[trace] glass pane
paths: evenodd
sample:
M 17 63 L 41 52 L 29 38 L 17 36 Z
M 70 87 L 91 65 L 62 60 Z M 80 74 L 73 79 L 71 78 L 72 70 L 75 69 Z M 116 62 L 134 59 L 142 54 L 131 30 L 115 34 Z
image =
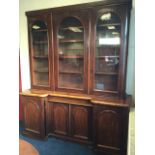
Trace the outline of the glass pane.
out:
M 77 89 L 83 89 L 83 75 L 84 67 L 83 69 L 84 61 L 84 30 L 80 22 L 80 21 L 75 18 L 71 17 L 67 18 L 65 18 L 60 25 L 58 34 L 59 44 L 58 51 L 59 49 L 59 79 L 58 83 L 59 87 Z
M 48 33 L 46 25 L 43 21 L 37 21 L 33 24 L 32 28 L 32 32 L 33 48 L 33 63 L 34 61 L 33 68 L 33 84 L 36 85 L 43 85 L 48 86 L 49 84 L 49 76 L 48 53 Z
M 96 45 L 95 64 L 95 72 L 94 89 L 98 90 L 107 91 L 116 91 L 117 89 L 118 78 L 119 62 L 120 45 L 121 41 L 120 37 L 121 27 L 121 23 L 119 17 L 113 13 L 109 12 L 108 12 L 99 17 L 96 28 Z

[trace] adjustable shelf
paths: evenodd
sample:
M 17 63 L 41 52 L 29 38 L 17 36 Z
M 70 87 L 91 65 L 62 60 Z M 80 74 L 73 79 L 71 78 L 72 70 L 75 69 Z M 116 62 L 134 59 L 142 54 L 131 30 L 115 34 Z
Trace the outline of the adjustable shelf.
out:
M 110 47 L 120 48 L 120 45 L 99 45 L 95 47 L 99 48 Z
M 59 55 L 59 58 L 62 59 L 66 58 L 67 59 L 82 59 L 84 57 L 81 55 Z
M 49 42 L 42 40 L 44 41 L 34 41 L 35 44 L 47 44 Z
M 94 74 L 99 75 L 118 75 L 118 73 L 116 72 L 97 72 Z
M 82 72 L 78 71 L 66 71 L 68 72 L 64 71 L 61 71 L 58 73 L 63 74 L 82 74 Z
M 64 30 L 70 30 L 71 27 L 76 28 L 83 29 L 83 26 L 71 26 L 62 28 L 60 29 Z
M 48 59 L 48 56 L 33 56 L 33 58 L 38 59 Z
M 114 26 L 121 26 L 121 23 L 111 23 L 107 24 L 103 24 L 97 25 L 97 27 L 101 27 Z
M 83 51 L 85 49 L 81 48 L 63 48 L 60 50 L 66 50 L 64 51 L 69 50 L 82 50 Z
M 49 30 L 45 29 L 34 29 L 36 30 L 33 29 L 34 32 L 47 32 Z
M 59 39 L 59 42 L 62 43 L 69 43 L 80 42 L 84 42 L 84 40 L 80 39 Z
M 96 56 L 96 58 L 119 58 L 119 56 Z
M 41 73 L 48 73 L 49 72 L 48 68 L 42 68 L 34 70 L 34 72 Z

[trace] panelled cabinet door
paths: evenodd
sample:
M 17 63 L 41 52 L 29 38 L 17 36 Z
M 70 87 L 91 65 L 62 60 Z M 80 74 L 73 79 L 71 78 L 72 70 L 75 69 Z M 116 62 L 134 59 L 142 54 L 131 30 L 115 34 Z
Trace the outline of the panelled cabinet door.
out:
M 93 46 L 91 53 L 92 68 L 93 70 L 93 75 L 91 76 L 92 80 L 92 87 L 93 93 L 98 94 L 108 93 L 122 96 L 124 95 L 125 85 L 124 81 L 125 81 L 126 62 L 127 50 L 127 38 L 128 32 L 127 34 L 129 20 L 128 13 L 129 8 L 125 5 L 121 5 L 123 6 L 104 7 L 106 8 L 97 9 L 97 10 L 93 12 L 92 18 L 93 18 L 92 22 L 93 28 L 92 33 L 93 31 L 92 36 L 94 39 L 92 44 Z
M 45 128 L 44 123 L 45 123 L 44 119 L 45 121 L 44 112 L 44 105 L 45 103 L 44 98 L 34 97 L 22 96 L 22 100 L 23 108 L 24 119 L 25 133 L 27 133 L 31 135 L 34 135 L 35 137 L 44 138 L 45 136 Z
M 127 133 L 128 111 L 127 109 L 115 108 L 100 106 L 95 106 L 94 109 L 94 132 L 95 143 L 96 147 L 106 152 L 112 152 L 120 154 L 124 154 L 126 151 L 126 143 Z
M 92 127 L 91 126 L 91 121 L 92 111 L 91 107 L 82 106 L 76 105 L 71 105 L 71 136 L 78 139 L 86 140 L 90 140 L 91 138 L 92 133 L 91 132 Z
M 31 78 L 31 82 L 32 88 L 39 88 L 50 89 L 51 87 L 51 81 L 52 75 L 51 77 L 52 71 L 52 67 L 50 67 L 50 58 L 52 57 L 51 46 L 51 34 L 50 36 L 51 31 L 51 27 L 50 16 L 48 15 L 43 15 L 41 16 L 29 17 L 28 20 L 29 36 L 30 56 L 30 60 Z
M 88 25 L 89 23 L 89 19 L 88 12 L 86 11 L 69 11 L 61 12 L 62 11 L 55 13 L 54 11 L 53 16 L 54 38 L 55 38 L 54 42 L 55 62 L 55 76 L 56 90 L 66 91 L 79 92 L 86 92 L 87 90 L 87 75 L 88 69 L 87 64 L 88 46 L 87 42 L 89 29 Z
M 67 104 L 57 103 L 49 103 L 50 105 L 51 116 L 50 116 L 52 121 L 51 122 L 51 127 L 53 131 L 53 133 L 63 135 L 68 135 L 69 130 L 68 127 L 69 129 L 68 123 L 69 125 L 69 106 Z

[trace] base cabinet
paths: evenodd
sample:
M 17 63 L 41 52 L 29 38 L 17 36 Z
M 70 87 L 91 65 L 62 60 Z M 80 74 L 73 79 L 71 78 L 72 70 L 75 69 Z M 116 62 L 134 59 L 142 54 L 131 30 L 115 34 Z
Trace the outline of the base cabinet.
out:
M 44 98 L 36 97 L 22 96 L 23 113 L 24 115 L 24 123 L 25 129 L 24 134 L 32 136 L 32 137 L 43 138 L 45 137 L 45 116 L 44 118 L 45 109 L 44 104 L 45 106 L 45 100 Z
M 67 138 L 75 139 L 76 141 L 80 140 L 85 141 L 89 141 L 91 138 L 92 133 L 91 130 L 91 122 L 92 108 L 90 107 L 77 105 L 73 105 L 64 103 L 60 103 L 48 102 L 47 109 L 47 126 L 46 131 L 47 129 L 47 134 L 54 134 L 58 136 L 64 136 Z
M 95 146 L 97 150 L 100 150 L 99 154 L 114 155 L 112 154 L 121 155 L 125 155 L 126 153 L 126 147 L 127 131 L 127 127 L 128 129 L 126 122 L 128 122 L 128 109 L 112 107 L 104 106 L 94 106 L 93 112 L 94 118 L 93 122 L 94 126 L 94 136 Z
M 77 142 L 85 144 L 90 144 L 94 149 L 97 155 L 126 155 L 127 149 L 128 122 L 129 108 L 127 107 L 122 107 L 107 105 L 101 105 L 98 103 L 93 104 L 91 101 L 87 102 L 83 100 L 78 100 L 66 98 L 57 97 L 57 98 L 48 97 L 26 96 L 22 96 L 22 100 L 23 108 L 25 129 L 24 134 L 29 136 L 43 139 L 51 135 L 60 138 Z

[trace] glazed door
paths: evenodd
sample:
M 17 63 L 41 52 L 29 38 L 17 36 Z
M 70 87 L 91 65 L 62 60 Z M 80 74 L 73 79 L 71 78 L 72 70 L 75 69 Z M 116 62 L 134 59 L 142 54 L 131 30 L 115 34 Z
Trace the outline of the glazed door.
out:
M 50 16 L 48 15 L 41 15 L 43 16 L 28 17 L 29 38 L 30 61 L 31 79 L 31 84 L 32 88 L 50 89 L 51 85 L 52 75 L 51 77 L 52 71 L 52 67 L 50 67 L 50 59 L 52 59 L 51 46 L 51 34 L 50 36 L 51 31 L 51 27 Z
M 45 121 L 44 110 L 44 105 L 45 103 L 44 98 L 35 97 L 23 96 L 22 97 L 23 112 L 24 118 L 25 133 L 28 134 L 32 135 L 36 137 L 43 138 L 45 137 L 45 128 L 44 123 L 45 123 L 44 119 Z
M 127 45 L 127 38 L 126 40 L 128 33 L 128 15 L 127 17 L 128 8 L 125 4 L 121 6 L 109 7 L 99 9 L 93 12 L 92 18 L 92 28 L 93 28 L 92 32 L 94 32 L 91 37 L 94 38 L 92 45 L 94 46 L 91 51 L 91 61 L 93 62 L 91 68 L 93 69 L 91 75 L 92 82 L 91 91 L 95 94 L 102 94 L 106 93 L 111 94 L 118 94 L 123 97 L 125 90 L 125 75 L 126 67 Z
M 89 17 L 87 11 L 69 11 L 61 12 L 57 13 L 53 13 L 54 36 L 55 40 L 54 39 L 55 59 L 55 76 L 56 90 L 64 91 L 79 92 L 87 92 L 88 80 L 87 81 L 88 75 L 88 65 L 87 61 L 88 55 L 88 46 L 87 42 L 89 29 L 88 23 L 89 25 Z

